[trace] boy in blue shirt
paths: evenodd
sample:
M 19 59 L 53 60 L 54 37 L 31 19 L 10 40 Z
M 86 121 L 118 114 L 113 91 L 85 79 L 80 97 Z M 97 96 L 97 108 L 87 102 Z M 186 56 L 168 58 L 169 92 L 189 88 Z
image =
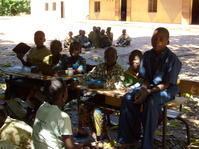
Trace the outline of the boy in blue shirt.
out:
M 85 73 L 86 71 L 86 61 L 81 55 L 80 57 L 81 49 L 82 47 L 80 43 L 75 41 L 76 42 L 71 43 L 69 50 L 71 56 L 64 59 L 63 60 L 61 64 L 61 69 L 64 70 L 65 70 L 71 67 L 72 69 L 73 67 L 74 73 L 78 74 Z
M 138 142 L 140 133 L 136 129 L 140 127 L 139 120 L 140 116 L 142 118 L 143 132 L 142 149 L 153 149 L 153 142 L 154 132 L 157 126 L 159 118 L 163 104 L 173 99 L 178 91 L 177 80 L 181 67 L 181 63 L 177 57 L 167 46 L 169 43 L 169 33 L 167 29 L 162 27 L 160 27 L 155 30 L 151 39 L 152 49 L 144 53 L 140 68 L 140 74 L 144 81 L 142 85 L 127 93 L 123 98 L 120 116 L 119 125 L 119 130 L 118 139 L 119 143 L 124 144 L 135 144 Z M 140 108 L 143 103 L 143 112 L 140 111 Z

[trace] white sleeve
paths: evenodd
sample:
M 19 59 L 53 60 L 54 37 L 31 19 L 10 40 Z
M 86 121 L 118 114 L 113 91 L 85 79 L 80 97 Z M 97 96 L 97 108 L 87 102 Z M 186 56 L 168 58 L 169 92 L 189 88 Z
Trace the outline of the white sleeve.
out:
M 61 116 L 59 120 L 58 119 L 59 130 L 62 136 L 63 135 L 72 135 L 71 121 L 69 115 L 67 113 L 63 112 L 61 112 Z

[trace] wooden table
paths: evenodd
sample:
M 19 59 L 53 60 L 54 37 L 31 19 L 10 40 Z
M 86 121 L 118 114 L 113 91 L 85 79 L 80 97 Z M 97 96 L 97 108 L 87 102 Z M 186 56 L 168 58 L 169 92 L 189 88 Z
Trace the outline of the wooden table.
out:
M 31 71 L 30 67 L 22 66 L 16 66 L 12 67 L 0 68 L 1 71 L 8 75 L 10 75 L 11 79 L 14 76 L 18 77 L 22 77 L 31 79 L 44 80 L 48 80 L 56 78 L 62 78 L 64 80 L 68 80 L 75 77 L 79 77 L 83 75 L 81 74 L 80 74 L 69 76 L 65 75 L 57 76 L 52 76 L 44 75 L 40 73 L 31 73 Z
M 4 72 L 6 74 L 10 76 L 8 77 L 10 78 L 6 79 L 6 84 L 7 86 L 5 99 L 10 99 L 12 95 L 12 91 L 15 91 L 9 88 L 15 86 L 15 88 L 20 89 L 20 88 L 25 89 L 29 89 L 29 93 L 23 95 L 23 99 L 29 98 L 34 96 L 39 95 L 38 98 L 43 98 L 44 96 L 43 91 L 41 91 L 41 87 L 45 85 L 45 81 L 57 78 L 61 78 L 66 81 L 72 79 L 72 78 L 82 76 L 82 74 L 78 75 L 66 76 L 68 75 L 62 76 L 50 76 L 44 75 L 40 73 L 31 73 L 31 71 L 30 67 L 18 66 L 13 67 L 1 68 L 0 67 L 0 71 Z M 17 97 L 21 98 L 21 94 L 18 94 Z
M 127 91 L 122 90 L 118 90 L 114 89 L 113 90 L 107 89 L 92 89 L 87 86 L 88 85 L 82 84 L 80 85 L 76 85 L 75 88 L 81 90 L 87 90 L 88 92 L 92 92 L 97 94 L 104 95 L 105 97 L 105 104 L 108 105 L 116 107 L 120 107 L 122 99 L 122 98 L 126 92 Z

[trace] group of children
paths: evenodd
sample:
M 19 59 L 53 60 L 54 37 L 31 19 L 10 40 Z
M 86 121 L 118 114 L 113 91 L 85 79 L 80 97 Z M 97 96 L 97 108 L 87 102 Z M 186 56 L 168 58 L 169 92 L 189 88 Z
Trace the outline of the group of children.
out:
M 63 54 L 61 54 L 62 49 L 62 45 L 61 41 L 57 40 L 55 40 L 51 41 L 49 50 L 44 44 L 45 40 L 45 36 L 44 32 L 40 31 L 36 31 L 34 35 L 34 39 L 36 47 L 32 48 L 24 55 L 20 57 L 18 55 L 18 57 L 21 61 L 23 65 L 32 67 L 32 71 L 36 72 L 40 70 L 43 74 L 52 75 L 66 73 L 68 68 L 72 68 L 73 69 L 75 73 L 84 73 L 86 69 L 86 63 L 85 59 L 80 56 L 82 45 L 81 47 L 81 43 L 77 42 L 76 41 L 71 43 L 69 49 L 70 56 Z
M 108 47 L 104 53 L 104 62 L 93 68 L 90 72 L 86 73 L 86 60 L 79 55 L 81 51 L 82 43 L 75 41 L 69 44 L 70 57 L 64 56 L 60 54 L 61 50 L 61 42 L 56 40 L 52 41 L 49 50 L 44 46 L 45 36 L 43 32 L 39 31 L 35 33 L 35 39 L 36 48 L 31 49 L 27 54 L 27 58 L 26 63 L 32 66 L 36 66 L 40 69 L 47 67 L 52 70 L 53 74 L 61 73 L 71 66 L 76 73 L 85 73 L 81 81 L 94 80 L 100 80 L 105 82 L 105 88 L 112 89 L 122 89 L 127 88 L 127 92 L 123 98 L 120 112 L 118 138 L 117 141 L 122 145 L 135 148 L 140 138 L 141 130 L 141 123 L 143 127 L 143 132 L 142 149 L 153 149 L 153 139 L 155 128 L 157 127 L 158 121 L 161 111 L 162 105 L 166 102 L 173 99 L 177 93 L 178 88 L 176 84 L 178 75 L 181 68 L 181 63 L 177 57 L 167 46 L 169 43 L 169 33 L 167 29 L 160 27 L 155 30 L 151 40 L 152 46 L 153 48 L 142 55 L 142 52 L 138 50 L 133 50 L 129 56 L 129 68 L 125 71 L 117 62 L 117 50 L 112 47 Z M 36 148 L 63 148 L 64 146 L 68 148 L 80 148 L 86 144 L 75 145 L 72 140 L 72 128 L 69 116 L 61 110 L 68 99 L 68 92 L 64 81 L 59 79 L 49 80 L 45 87 L 46 98 L 44 102 L 37 111 L 33 127 L 33 143 Z M 88 99 L 88 101 L 82 104 L 80 108 L 80 125 L 83 127 L 93 127 L 97 135 L 97 140 L 107 139 L 106 124 L 106 115 L 103 110 L 99 108 L 99 105 L 105 104 L 105 97 L 97 94 Z M 93 32 L 89 34 L 91 38 L 100 35 L 96 34 L 95 26 Z M 97 40 L 90 40 L 93 47 L 96 46 Z M 97 33 L 101 30 L 97 29 Z
M 73 33 L 71 31 L 69 32 L 67 37 L 64 42 L 64 46 L 65 48 L 69 47 L 70 44 L 75 41 L 80 42 L 83 48 L 91 48 L 89 47 L 96 48 L 105 48 L 111 46 L 113 43 L 113 34 L 111 31 L 111 27 L 107 27 L 106 31 L 100 27 L 93 26 L 93 30 L 88 34 L 88 38 L 85 34 L 85 31 L 83 30 L 79 30 L 79 35 L 73 37 Z M 116 46 L 120 46 L 122 47 L 129 46 L 131 41 L 131 38 L 127 35 L 126 30 L 127 29 L 123 29 L 122 32 L 122 34 L 118 39 L 115 45 Z

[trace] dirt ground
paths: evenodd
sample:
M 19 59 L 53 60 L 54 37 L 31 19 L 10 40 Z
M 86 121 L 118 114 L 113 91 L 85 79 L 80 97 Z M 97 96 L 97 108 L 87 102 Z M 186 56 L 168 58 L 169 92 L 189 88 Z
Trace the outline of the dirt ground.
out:
M 143 52 L 150 49 L 151 47 L 150 39 L 154 29 L 161 26 L 168 28 L 170 33 L 170 44 L 168 47 L 172 49 L 180 59 L 183 64 L 182 69 L 179 76 L 180 79 L 186 79 L 190 80 L 199 81 L 199 26 L 188 25 L 148 23 L 130 22 L 102 21 L 88 21 L 88 20 L 76 22 L 68 22 L 65 20 L 35 19 L 30 16 L 25 16 L 21 17 L 0 17 L 0 67 L 7 67 L 17 65 L 21 65 L 19 61 L 16 59 L 15 55 L 12 51 L 13 47 L 20 42 L 25 42 L 29 44 L 29 45 L 33 45 L 33 35 L 36 30 L 43 30 L 46 35 L 46 44 L 48 47 L 51 40 L 56 39 L 63 41 L 65 38 L 68 31 L 73 31 L 74 35 L 78 34 L 79 29 L 84 29 L 88 34 L 94 25 L 99 26 L 104 29 L 109 26 L 112 26 L 112 31 L 114 35 L 114 41 L 120 35 L 123 28 L 127 29 L 127 33 L 129 34 L 132 39 L 131 46 L 123 48 L 124 47 L 117 47 L 118 55 L 118 62 L 125 67 L 128 67 L 128 54 L 134 49 L 139 49 Z M 188 121 L 190 125 L 191 131 L 191 138 L 192 144 L 190 148 L 199 148 L 199 97 L 191 97 L 189 101 L 183 108 L 184 116 Z M 169 148 L 176 149 L 189 148 L 184 144 L 186 143 L 185 132 L 185 128 L 183 124 L 178 121 L 172 120 L 174 121 L 169 121 L 169 141 L 168 139 Z M 88 62 L 92 64 L 96 64 L 103 60 L 103 55 L 104 49 L 91 49 L 88 51 L 82 50 L 82 56 L 87 58 Z M 5 84 L 4 80 L 6 76 L 0 71 L 0 96 L 1 98 L 5 90 Z M 161 137 L 160 133 L 161 131 L 159 128 L 156 133 L 155 140 L 156 148 L 160 148 Z M 93 57 L 94 56 L 98 57 L 98 61 L 94 60 Z M 75 109 L 71 107 L 72 111 Z M 67 53 L 65 50 L 63 53 Z

